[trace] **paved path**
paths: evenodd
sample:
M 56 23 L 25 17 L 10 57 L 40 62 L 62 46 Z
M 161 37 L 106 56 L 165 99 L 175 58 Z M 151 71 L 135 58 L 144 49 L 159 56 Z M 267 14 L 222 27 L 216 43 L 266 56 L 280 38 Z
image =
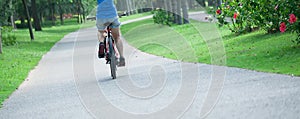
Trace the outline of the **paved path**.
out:
M 139 51 L 124 42 L 127 67 L 118 68 L 118 76 L 116 80 L 111 80 L 109 73 L 109 66 L 105 65 L 103 60 L 98 60 L 95 53 L 97 48 L 97 44 L 95 28 L 88 29 L 83 29 L 67 35 L 52 48 L 42 59 L 38 65 L 29 75 L 25 82 L 4 103 L 3 108 L 0 109 L 0 119 L 61 118 L 73 118 L 78 119 L 101 118 L 127 119 L 156 118 L 166 119 L 179 117 L 189 119 L 196 119 L 201 117 L 205 117 L 209 119 L 256 118 L 268 118 L 272 119 L 280 118 L 293 119 L 300 118 L 300 77 L 258 72 L 236 68 L 221 67 L 203 64 L 185 63 L 151 55 Z

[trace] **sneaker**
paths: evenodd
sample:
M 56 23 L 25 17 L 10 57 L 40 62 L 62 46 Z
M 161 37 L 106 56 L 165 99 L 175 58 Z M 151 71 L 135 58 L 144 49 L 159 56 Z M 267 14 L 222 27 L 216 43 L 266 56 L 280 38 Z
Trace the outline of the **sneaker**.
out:
M 125 58 L 121 57 L 119 60 L 118 65 L 118 67 L 124 67 L 125 65 Z
M 98 57 L 99 58 L 104 58 L 105 55 L 104 50 L 104 43 L 102 42 L 99 43 Z

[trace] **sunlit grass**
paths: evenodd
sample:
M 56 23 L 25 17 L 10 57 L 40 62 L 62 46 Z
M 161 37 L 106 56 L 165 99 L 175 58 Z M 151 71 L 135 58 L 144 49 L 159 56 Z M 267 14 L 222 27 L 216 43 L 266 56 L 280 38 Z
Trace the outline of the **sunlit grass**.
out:
M 146 12 L 144 13 L 136 14 L 128 16 L 122 16 L 120 19 L 121 23 L 122 22 L 129 20 L 138 18 L 146 16 L 151 15 L 151 12 Z
M 276 73 L 300 76 L 300 55 L 300 46 L 290 41 L 296 38 L 296 34 L 288 33 L 267 34 L 263 31 L 257 31 L 252 33 L 236 36 L 238 35 L 233 34 L 225 27 L 219 28 L 217 33 L 221 34 L 226 56 L 226 66 L 236 67 L 259 71 Z M 183 25 L 178 25 L 167 28 L 154 24 L 152 20 L 145 20 L 138 22 L 124 25 L 122 30 L 125 35 L 126 40 L 132 45 L 138 48 L 142 51 L 157 55 L 179 60 L 194 62 L 199 62 L 211 64 L 211 56 L 206 39 L 203 38 L 208 28 L 216 27 L 214 24 L 197 22 L 193 20 L 191 24 Z M 175 47 L 179 47 L 179 49 L 171 50 L 167 48 L 168 44 L 172 44 Z M 192 52 L 196 58 L 190 58 L 191 53 L 188 52 Z M 168 32 L 176 32 L 179 34 L 171 34 Z M 183 46 L 182 40 L 187 41 Z M 168 29 L 163 31 L 159 29 Z M 210 34 L 214 36 L 219 34 Z M 175 35 L 178 37 L 171 37 Z

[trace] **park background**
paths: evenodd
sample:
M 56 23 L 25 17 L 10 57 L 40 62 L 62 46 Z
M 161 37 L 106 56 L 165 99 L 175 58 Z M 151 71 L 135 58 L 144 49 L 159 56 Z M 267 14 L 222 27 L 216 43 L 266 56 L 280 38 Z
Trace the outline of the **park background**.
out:
M 178 59 L 172 52 L 159 46 L 153 45 L 138 47 L 142 51 L 169 58 L 191 62 L 212 63 L 205 39 L 196 33 L 195 25 L 217 26 L 223 41 L 226 52 L 226 66 L 243 68 L 252 70 L 298 76 L 300 75 L 300 48 L 299 43 L 300 21 L 299 23 L 300 3 L 296 0 L 286 0 L 282 1 L 274 0 L 258 0 L 254 1 L 250 0 L 195 0 L 159 0 L 116 0 L 115 2 L 118 9 L 118 13 L 122 22 L 133 19 L 145 16 L 154 15 L 153 19 L 149 19 L 125 25 L 122 26 L 122 33 L 125 34 L 136 27 L 142 25 L 155 23 L 167 26 L 178 33 L 182 35 L 193 48 L 198 59 Z M 95 24 L 93 11 L 96 6 L 96 1 L 92 0 L 59 0 L 55 1 L 49 0 L 0 0 L 0 7 L 1 14 L 0 25 L 1 29 L 0 36 L 0 102 L 3 102 L 26 78 L 28 74 L 38 63 L 44 54 L 48 52 L 54 44 L 67 34 L 75 31 L 81 28 L 93 27 Z M 205 19 L 201 21 L 189 18 L 188 13 L 205 11 Z M 135 46 L 144 41 L 142 34 L 126 40 L 130 45 Z M 157 32 L 158 27 L 153 27 L 145 30 L 148 32 Z M 183 47 L 180 53 L 185 53 Z M 149 38 L 154 38 L 157 36 L 153 35 Z M 177 41 L 169 41 L 176 43 Z M 156 40 L 163 40 L 163 38 Z

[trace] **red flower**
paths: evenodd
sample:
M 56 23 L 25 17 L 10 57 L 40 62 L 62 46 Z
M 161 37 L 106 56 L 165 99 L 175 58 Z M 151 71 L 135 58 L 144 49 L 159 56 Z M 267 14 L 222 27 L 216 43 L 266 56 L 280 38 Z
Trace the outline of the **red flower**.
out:
M 235 20 L 238 16 L 238 13 L 234 13 L 233 19 L 234 18 Z
M 296 22 L 297 20 L 296 16 L 294 14 L 290 14 L 289 22 L 292 24 Z
M 285 32 L 286 28 L 286 26 L 285 22 L 282 22 L 280 25 L 280 30 L 282 33 Z
M 216 9 L 216 13 L 217 15 L 221 14 L 221 10 L 219 8 L 217 11 Z

